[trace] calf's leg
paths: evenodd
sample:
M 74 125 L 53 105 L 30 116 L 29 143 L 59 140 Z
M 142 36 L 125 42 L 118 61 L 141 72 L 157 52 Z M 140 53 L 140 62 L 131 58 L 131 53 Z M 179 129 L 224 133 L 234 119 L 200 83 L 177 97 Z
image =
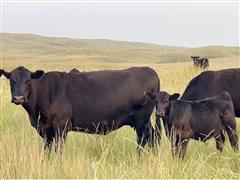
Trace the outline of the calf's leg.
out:
M 62 154 L 63 148 L 63 146 L 66 140 L 68 131 L 72 130 L 71 129 L 71 125 L 70 118 L 66 117 L 62 116 L 64 117 L 56 118 L 54 119 L 53 124 L 54 131 L 55 137 L 55 151 L 58 153 Z
M 227 133 L 229 138 L 230 143 L 234 151 L 237 151 L 238 149 L 238 136 L 236 128 L 236 120 L 235 122 L 229 123 L 227 127 L 226 128 Z
M 179 138 L 177 132 L 177 130 L 175 126 L 174 125 L 171 129 L 170 133 L 171 149 L 172 155 L 173 157 L 177 156 L 179 151 L 178 152 L 179 144 Z
M 170 135 L 171 140 L 172 152 L 173 156 L 181 157 L 183 159 L 185 155 L 187 146 L 190 138 L 192 137 L 193 133 L 193 132 L 188 126 L 184 126 L 184 125 L 180 127 L 173 125 L 172 129 L 171 130 L 171 137 Z
M 156 118 L 155 130 L 154 137 L 156 140 L 155 142 L 158 143 L 159 146 L 161 139 L 162 126 L 161 128 L 161 119 L 157 117 Z
M 216 148 L 221 152 L 222 152 L 225 140 L 224 133 L 222 132 L 216 137 L 215 138 L 216 144 Z
M 230 142 L 232 147 L 235 151 L 238 150 L 238 139 L 237 128 L 236 121 L 235 117 L 234 112 L 233 112 L 228 109 L 226 110 L 225 111 L 223 117 L 223 122 L 228 135 L 229 139 Z
M 189 141 L 189 139 L 182 139 L 184 140 L 180 140 L 178 151 L 179 157 L 181 157 L 183 159 L 185 155 L 187 146 Z

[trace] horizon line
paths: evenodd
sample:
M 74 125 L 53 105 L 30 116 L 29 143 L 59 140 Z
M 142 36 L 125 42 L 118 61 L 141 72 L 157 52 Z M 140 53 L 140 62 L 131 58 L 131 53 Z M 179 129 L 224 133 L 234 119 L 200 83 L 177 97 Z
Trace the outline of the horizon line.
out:
M 26 35 L 33 35 L 48 38 L 62 38 L 76 40 L 102 40 L 111 41 L 120 42 L 137 43 L 142 43 L 151 45 L 160 46 L 174 47 L 181 48 L 187 48 L 192 49 L 197 48 L 212 47 L 216 46 L 232 48 L 240 48 L 240 45 L 234 46 L 218 44 L 205 45 L 197 46 L 191 46 L 193 47 L 187 46 L 174 45 L 160 44 L 152 42 L 140 41 L 135 41 L 123 40 L 107 38 L 80 38 L 76 37 L 58 36 L 52 36 L 39 34 L 26 32 L 15 33 L 11 32 L 0 32 L 1 36 L 0 35 L 1 39 L 3 34 L 21 35 L 25 34 Z

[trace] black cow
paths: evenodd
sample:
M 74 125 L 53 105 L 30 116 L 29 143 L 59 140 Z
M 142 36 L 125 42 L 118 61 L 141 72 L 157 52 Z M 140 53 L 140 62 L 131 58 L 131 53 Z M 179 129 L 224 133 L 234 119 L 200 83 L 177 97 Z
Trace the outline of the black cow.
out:
M 196 56 L 191 56 L 191 58 L 192 58 L 194 62 L 194 66 L 204 69 L 207 69 L 209 66 L 209 62 L 208 58 L 204 57 Z
M 41 69 L 33 73 L 24 67 L 19 67 L 10 72 L 1 70 L 0 73 L 4 74 L 10 81 L 12 98 L 12 102 L 18 105 L 21 104 L 28 113 L 32 126 L 36 128 L 41 137 L 46 138 L 45 150 L 48 147 L 50 152 L 53 140 L 55 139 L 57 148 L 61 152 L 62 147 L 69 131 L 78 131 L 95 134 L 106 134 L 119 128 L 127 124 L 135 129 L 137 134 L 138 152 L 140 152 L 140 146 L 144 147 L 147 142 L 153 146 L 153 128 L 150 122 L 150 117 L 154 107 L 153 105 L 142 106 L 142 104 L 145 99 L 144 91 L 158 92 L 160 88 L 160 82 L 157 74 L 153 69 L 146 67 L 135 67 L 124 70 L 87 72 L 83 73 L 50 72 L 44 73 Z
M 214 96 L 224 91 L 228 91 L 231 96 L 233 101 L 235 113 L 236 117 L 240 117 L 240 68 L 235 68 L 237 69 L 229 69 L 217 71 L 207 71 L 203 72 L 191 80 L 189 83 L 180 99 L 185 100 L 197 100 L 209 97 Z
M 211 138 L 214 138 L 216 142 L 216 148 L 221 152 L 222 152 L 224 141 L 225 141 L 224 132 L 225 130 L 227 132 L 231 145 L 234 150 L 238 150 L 238 138 L 236 126 L 236 122 L 234 113 L 234 109 L 230 94 L 227 92 L 223 92 L 216 96 L 211 97 L 204 99 L 195 101 L 177 100 L 180 94 L 175 94 L 171 95 L 166 92 L 161 92 L 159 93 L 147 93 L 147 95 L 150 99 L 156 103 L 156 117 L 165 119 L 163 121 L 167 135 L 171 141 L 172 151 L 173 155 L 178 155 L 183 158 L 184 157 L 187 146 L 190 139 L 205 141 Z
M 75 74 L 81 73 L 78 69 L 74 68 L 68 72 L 71 73 L 77 73 Z

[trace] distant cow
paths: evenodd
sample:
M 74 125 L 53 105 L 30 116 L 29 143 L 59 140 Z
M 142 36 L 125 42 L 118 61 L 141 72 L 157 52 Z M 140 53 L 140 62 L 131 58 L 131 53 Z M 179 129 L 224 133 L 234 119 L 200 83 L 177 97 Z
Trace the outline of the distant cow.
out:
M 68 72 L 71 73 L 77 73 L 75 74 L 81 73 L 78 69 L 74 68 Z
M 207 71 L 203 72 L 191 80 L 187 86 L 183 94 L 180 99 L 185 100 L 197 100 L 209 97 L 214 96 L 224 91 L 227 91 L 231 95 L 234 106 L 235 113 L 236 117 L 240 117 L 240 68 L 235 68 L 237 69 L 229 69 L 217 71 Z
M 192 60 L 193 58 L 194 66 L 204 69 L 207 69 L 209 66 L 209 62 L 208 58 L 204 57 L 196 56 L 191 56 Z
M 146 93 L 156 104 L 156 116 L 160 118 L 166 117 L 165 120 L 167 121 L 163 121 L 167 134 L 171 141 L 172 151 L 173 155 L 178 155 L 183 158 L 184 157 L 187 146 L 190 139 L 200 140 L 204 142 L 210 138 L 214 138 L 216 142 L 216 148 L 221 152 L 223 148 L 224 140 L 225 142 L 224 131 L 227 132 L 231 145 L 234 150 L 238 150 L 238 138 L 236 126 L 236 122 L 235 118 L 233 105 L 230 94 L 227 92 L 223 92 L 216 96 L 200 100 L 195 101 L 177 100 L 180 94 L 175 94 L 171 95 L 166 92 L 155 93 Z
M 44 73 L 41 69 L 33 73 L 24 67 L 19 67 L 10 72 L 1 70 L 0 73 L 4 74 L 10 81 L 12 100 L 16 105 L 22 105 L 28 113 L 32 126 L 37 130 L 41 137 L 46 138 L 45 150 L 48 147 L 50 152 L 53 140 L 55 139 L 57 147 L 60 151 L 69 131 L 78 131 L 95 134 L 106 134 L 120 128 L 125 125 L 128 125 L 135 128 L 137 135 L 137 143 L 143 147 L 147 142 L 152 145 L 153 135 L 152 137 L 153 128 L 150 122 L 150 117 L 154 107 L 153 105 L 142 106 L 145 99 L 144 91 L 158 92 L 160 88 L 160 82 L 157 74 L 153 69 L 146 67 L 136 67 L 123 70 L 114 70 L 79 73 L 51 72 Z

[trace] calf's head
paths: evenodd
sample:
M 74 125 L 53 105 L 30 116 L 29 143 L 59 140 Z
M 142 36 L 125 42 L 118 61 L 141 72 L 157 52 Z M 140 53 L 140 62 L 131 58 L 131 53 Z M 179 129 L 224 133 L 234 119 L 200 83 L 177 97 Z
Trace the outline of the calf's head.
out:
M 194 62 L 195 60 L 200 58 L 200 56 L 192 56 L 191 57 L 193 60 Z
M 180 95 L 179 93 L 175 93 L 171 95 L 164 91 L 160 91 L 162 92 L 155 93 L 149 92 L 145 92 L 147 99 L 153 102 L 154 102 L 156 109 L 156 117 L 161 118 L 162 118 L 169 114 L 168 113 L 170 108 L 171 101 L 176 100 L 177 100 Z
M 22 66 L 19 67 L 10 72 L 7 72 L 3 70 L 0 70 L 0 75 L 2 74 L 7 78 L 10 80 L 11 93 L 12 97 L 12 103 L 16 104 L 17 105 L 21 104 L 24 102 L 28 103 L 28 99 L 30 91 L 31 83 L 32 79 L 38 79 L 42 77 L 44 73 L 44 71 L 40 70 L 38 70 L 35 72 L 34 73 Z

